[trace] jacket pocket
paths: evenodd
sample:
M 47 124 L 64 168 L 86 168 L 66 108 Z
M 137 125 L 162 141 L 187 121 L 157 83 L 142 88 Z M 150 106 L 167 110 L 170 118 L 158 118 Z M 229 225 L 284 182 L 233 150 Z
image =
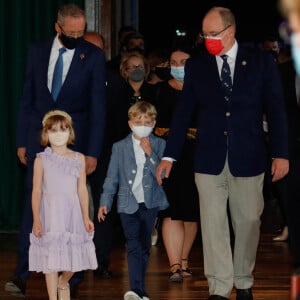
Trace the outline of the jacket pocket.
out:
M 129 189 L 124 187 L 120 187 L 122 188 L 119 188 L 118 193 L 118 202 L 117 206 L 121 208 L 127 207 L 129 202 Z

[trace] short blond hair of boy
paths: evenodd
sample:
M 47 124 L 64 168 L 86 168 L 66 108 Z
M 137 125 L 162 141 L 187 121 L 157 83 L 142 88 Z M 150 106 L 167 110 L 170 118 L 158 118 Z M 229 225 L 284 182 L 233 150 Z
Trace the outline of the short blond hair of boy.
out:
M 146 101 L 138 101 L 129 108 L 128 113 L 128 119 L 130 120 L 138 116 L 145 115 L 151 118 L 152 121 L 155 121 L 157 116 L 157 111 L 154 105 Z

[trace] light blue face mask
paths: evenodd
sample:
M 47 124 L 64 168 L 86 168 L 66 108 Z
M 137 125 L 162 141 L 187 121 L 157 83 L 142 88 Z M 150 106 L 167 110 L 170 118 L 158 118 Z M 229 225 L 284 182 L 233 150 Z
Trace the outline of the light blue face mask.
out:
M 173 77 L 175 79 L 182 82 L 184 81 L 185 72 L 184 70 L 184 66 L 177 67 L 171 66 L 171 74 Z
M 300 75 L 300 33 L 292 33 L 290 41 L 291 41 L 291 52 L 294 64 L 295 72 L 296 70 L 297 75 Z

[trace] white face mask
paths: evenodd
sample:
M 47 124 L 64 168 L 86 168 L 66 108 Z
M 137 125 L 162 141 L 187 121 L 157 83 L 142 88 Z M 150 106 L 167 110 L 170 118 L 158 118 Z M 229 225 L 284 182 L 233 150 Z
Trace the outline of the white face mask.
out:
M 132 132 L 138 137 L 140 138 L 147 137 L 150 135 L 153 129 L 153 127 L 145 126 L 134 126 L 134 124 L 131 128 Z
M 61 131 L 51 132 L 49 130 L 48 134 L 49 142 L 51 146 L 62 146 L 67 145 L 67 143 L 69 139 L 70 134 L 69 130 L 65 131 Z

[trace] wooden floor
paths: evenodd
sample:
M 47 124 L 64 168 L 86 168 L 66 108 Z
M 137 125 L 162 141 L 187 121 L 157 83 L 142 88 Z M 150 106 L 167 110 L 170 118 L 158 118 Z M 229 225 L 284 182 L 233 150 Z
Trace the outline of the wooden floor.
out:
M 253 292 L 255 300 L 289 300 L 290 282 L 290 276 L 293 271 L 293 262 L 289 248 L 288 243 L 284 242 L 272 242 L 272 238 L 275 234 L 279 224 L 276 206 L 272 201 L 266 204 L 264 215 L 262 219 L 262 232 L 257 257 L 257 261 L 254 273 L 255 281 Z M 190 258 L 190 267 L 194 273 L 193 278 L 185 279 L 182 284 L 168 282 L 168 260 L 163 246 L 160 239 L 157 245 L 152 247 L 151 257 L 148 270 L 146 284 L 148 293 L 151 300 L 168 300 L 172 299 L 185 300 L 206 300 L 208 296 L 208 289 L 206 280 L 203 274 L 203 264 L 201 243 L 201 239 L 199 236 L 192 250 Z M 79 294 L 82 300 L 99 299 L 108 300 L 123 299 L 123 295 L 129 288 L 125 248 L 123 242 L 116 241 L 111 254 L 113 279 L 96 279 L 91 271 L 86 271 L 85 276 L 85 281 L 80 285 Z M 5 282 L 9 279 L 13 272 L 16 262 L 16 254 L 15 254 L 17 234 L 0 233 L 0 300 L 5 300 L 20 299 L 20 297 L 13 296 L 4 291 Z M 37 300 L 44 300 L 48 299 L 43 274 L 32 273 L 27 286 L 27 293 L 24 299 Z M 235 291 L 233 290 L 230 300 L 235 299 Z

